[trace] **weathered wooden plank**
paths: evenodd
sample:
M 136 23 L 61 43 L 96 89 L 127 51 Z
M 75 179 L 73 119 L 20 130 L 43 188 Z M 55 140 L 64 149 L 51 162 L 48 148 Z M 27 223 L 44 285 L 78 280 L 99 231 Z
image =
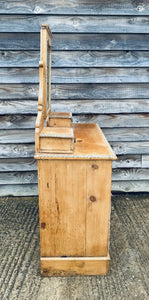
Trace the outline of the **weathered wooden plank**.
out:
M 83 114 L 81 115 L 73 114 L 73 122 L 75 123 L 79 122 L 80 123 L 97 123 L 100 127 L 104 128 L 123 127 L 135 127 L 133 128 L 142 127 L 149 127 L 149 114 L 104 114 L 103 115 L 99 114 L 86 114 L 88 115 Z M 8 127 L 7 126 L 7 124 L 6 124 L 4 128 Z M 0 129 L 1 127 L 1 120 L 0 122 Z
M 51 83 L 55 84 L 64 83 L 64 84 L 69 83 L 144 83 L 149 82 L 149 75 L 148 68 L 135 68 L 130 68 L 52 68 Z M 21 83 L 28 83 L 30 84 L 39 83 L 39 72 L 38 68 L 0 68 L 0 83 L 16 83 L 14 84 Z
M 36 171 L 37 169 L 37 164 L 36 159 L 35 161 L 33 157 L 29 158 L 6 158 L 0 159 L 0 170 L 1 172 L 18 171 Z M 113 168 L 141 168 L 142 164 L 141 155 L 120 155 L 116 161 L 113 161 L 113 165 L 112 163 Z
M 14 144 L 0 144 L 0 158 L 20 158 L 22 157 L 31 158 L 33 157 L 35 152 L 35 148 L 34 144 L 16 144 L 12 143 Z
M 142 155 L 142 168 L 149 168 L 149 155 Z
M 38 185 L 36 184 L 23 184 L 17 185 L 13 184 L 11 185 L 2 185 L 0 186 L 0 190 L 1 196 L 37 196 L 38 194 Z
M 31 184 L 36 183 L 38 182 L 37 175 L 37 171 L 27 171 L 25 172 L 0 172 L 0 185 L 7 184 Z
M 71 100 L 76 99 L 95 99 L 93 100 L 100 99 L 126 99 L 124 98 L 131 99 L 148 98 L 149 92 L 149 86 L 147 83 L 135 84 L 122 84 L 117 84 L 54 84 L 50 87 L 52 88 L 51 93 L 51 98 L 54 100 L 62 100 L 67 99 Z M 14 100 L 21 99 L 21 100 L 28 99 L 33 100 L 33 99 L 37 100 L 38 94 L 38 88 L 39 90 L 38 84 L 0 84 L 0 99 L 16 99 Z
M 66 84 L 60 84 L 52 85 L 52 99 L 84 99 L 109 99 L 140 98 L 148 98 L 149 92 L 149 85 L 144 83 L 145 84 L 141 83 L 142 84 L 89 84 L 70 84 L 64 85 Z
M 39 69 L 37 68 L 32 68 L 26 67 L 28 68 L 0 68 L 0 83 L 5 84 L 9 83 L 12 84 L 12 83 L 16 84 L 21 83 L 25 83 L 30 84 L 39 83 Z
M 31 158 L 33 157 L 35 152 L 34 145 L 35 144 L 0 144 L 0 158 L 19 158 L 24 157 Z M 148 155 L 149 142 L 144 141 L 142 142 L 112 142 L 110 143 L 112 147 L 117 155 L 127 155 L 146 154 Z
M 11 158 L 5 159 L 0 159 L 0 171 L 3 172 L 21 171 L 36 171 L 37 169 L 37 162 L 33 157 L 31 158 L 15 158 L 9 159 Z M 135 159 L 134 157 L 134 160 L 137 160 L 137 158 Z M 138 159 L 139 161 L 139 158 Z M 132 160 L 133 162 L 133 159 Z
M 113 141 L 148 141 L 149 139 L 149 129 L 147 128 L 111 128 L 106 128 L 102 130 L 104 131 L 103 132 L 107 138 L 110 142 Z
M 39 86 L 34 84 L 0 84 L 0 99 L 22 99 L 20 100 L 29 99 L 36 99 L 37 101 L 38 93 Z
M 95 67 L 97 68 L 56 68 L 52 69 L 52 83 L 107 83 L 142 83 L 149 82 L 149 75 L 148 68 L 132 68 L 99 68 Z M 16 84 L 17 82 L 18 77 L 19 79 L 18 69 L 13 70 L 14 77 L 12 78 L 8 73 L 6 68 L 5 70 L 6 74 L 6 82 L 9 82 L 9 80 L 15 80 Z M 3 71 L 4 69 L 2 69 L 2 77 L 5 83 L 5 75 Z M 30 73 L 27 80 L 32 83 L 30 80 L 31 80 L 30 76 L 31 72 Z M 24 74 L 20 74 L 20 81 L 21 79 L 21 75 L 24 76 L 22 75 Z M 32 75 L 32 78 L 34 78 L 34 75 Z M 34 69 L 33 72 L 35 72 Z M 25 75 L 23 78 L 24 79 Z
M 149 141 L 149 132 L 148 128 L 105 128 L 104 127 L 103 132 L 108 140 L 108 141 L 112 142 L 123 141 Z M 16 129 L 8 130 L 4 129 L 6 130 L 1 130 L 0 135 L 0 143 L 4 144 L 5 143 L 9 144 L 12 143 L 34 143 L 35 138 L 35 134 L 34 129 Z
M 142 142 L 112 142 L 110 143 L 112 147 L 116 154 L 117 155 L 136 154 L 148 154 L 149 144 L 149 142 L 144 141 Z
M 9 51 L 1 51 L 0 49 L 0 63 L 1 67 L 38 67 L 39 62 L 40 58 L 40 54 L 39 50 L 37 51 L 19 51 L 15 50 Z
M 35 144 L 0 144 L 0 158 L 17 158 L 29 157 L 29 158 L 33 157 L 35 152 L 34 145 Z M 110 142 L 110 143 L 116 154 L 117 155 L 128 155 L 133 154 L 131 155 L 140 154 L 146 154 L 148 155 L 149 142 L 144 141 L 142 142 Z
M 37 101 L 27 100 L 28 101 L 22 100 L 18 101 L 12 100 L 12 101 L 7 100 L 5 101 L 0 101 L 0 115 L 9 114 L 28 114 L 37 114 Z
M 148 67 L 149 65 L 149 52 L 147 51 L 114 51 L 110 50 L 112 51 L 53 51 L 52 54 L 52 67 L 106 67 L 140 67 L 138 66 L 144 67 Z
M 91 85 L 85 84 L 71 84 L 67 85 L 63 84 L 52 85 L 52 99 L 108 99 L 113 98 L 111 99 L 126 98 L 148 98 L 149 88 L 148 84 L 140 84 L 89 84 Z M 0 99 L 37 99 L 38 93 L 38 84 L 0 84 Z
M 62 34 L 56 33 L 53 38 L 52 49 L 55 50 L 124 50 L 149 50 L 149 39 L 147 34 L 88 34 Z M 0 33 L 0 38 L 1 50 L 39 50 L 40 45 L 39 38 L 39 33 Z
M 149 67 L 149 51 L 91 51 L 87 51 L 52 51 L 52 67 L 110 67 Z M 1 67 L 38 67 L 38 64 L 40 57 L 39 51 L 17 51 L 13 50 L 11 51 L 0 51 L 0 63 Z
M 0 9 L 1 13 L 6 14 L 45 14 L 43 15 L 50 14 L 59 14 L 57 15 L 66 14 L 75 15 L 79 14 L 87 15 L 85 14 L 94 15 L 149 15 L 149 5 L 148 0 L 145 0 L 142 2 L 130 0 L 122 1 L 124 0 L 117 0 L 113 2 L 112 0 L 107 0 L 106 2 L 101 0 L 94 0 L 90 1 L 82 0 L 81 1 L 75 0 L 66 0 L 62 2 L 58 0 L 51 0 L 50 2 L 47 0 L 40 1 L 36 0 L 31 1 L 27 0 L 23 1 L 21 4 L 17 1 L 13 0 L 1 0 L 0 5 Z
M 1 196 L 37 196 L 38 194 L 38 188 L 37 184 L 22 184 L 16 185 L 18 184 L 15 184 L 11 185 L 2 185 L 0 186 L 0 190 Z M 139 181 L 116 181 L 112 182 L 112 192 L 149 192 L 149 187 L 148 180 L 146 181 L 143 180 Z
M 0 33 L 0 40 L 1 50 L 39 50 L 40 48 L 40 39 L 39 34 L 33 33 Z
M 12 172 L 14 171 L 8 172 L 0 172 L 0 185 L 7 184 L 9 185 L 14 184 L 33 184 L 38 182 L 37 175 L 37 171 L 32 171 L 34 170 L 30 171 L 20 171 Z M 149 171 L 146 167 L 145 169 L 141 168 L 140 169 L 136 168 L 126 168 L 124 169 L 113 169 L 112 174 L 112 181 L 134 181 L 145 180 L 149 180 Z
M 141 160 L 141 155 L 118 155 L 116 161 L 113 161 L 112 166 L 113 169 L 118 168 L 140 168 L 142 167 Z
M 0 117 L 0 129 L 24 129 L 35 128 L 35 122 L 36 116 L 30 115 L 19 115 L 13 114 L 15 115 L 5 115 Z M 23 106 L 22 104 L 22 111 L 24 111 Z M 34 104 L 35 106 L 35 103 Z
M 123 169 L 113 169 L 112 176 L 112 180 L 115 181 L 129 181 L 145 180 L 149 180 L 149 169 L 139 168 L 140 169 L 136 168 L 127 168 Z
M 1 130 L 0 135 L 0 142 L 1 144 L 20 143 L 24 144 L 25 143 L 34 143 L 35 139 L 35 130 L 33 129 L 25 129 L 15 130 L 11 129 L 13 130 Z
M 117 100 L 82 100 L 78 100 L 72 101 L 74 100 L 60 101 L 53 101 L 52 104 L 52 109 L 55 111 L 70 111 L 73 113 L 84 114 L 101 113 L 99 114 L 110 113 L 142 113 L 140 112 L 148 113 L 149 111 L 148 102 L 147 98 L 146 100 L 142 99 L 141 100 L 137 99 L 133 100 L 132 99 L 126 100 L 127 99 L 119 100 L 121 99 Z
M 74 116 L 73 114 L 73 122 L 76 123 L 97 123 L 100 127 L 105 128 L 124 127 L 128 128 L 129 127 L 139 128 L 137 127 L 149 127 L 149 114 L 96 114 L 89 114 L 85 115 L 83 114 L 79 115 L 75 114 Z M 30 129 L 34 129 L 35 127 L 36 112 L 35 111 L 35 115 L 26 115 L 22 114 L 22 115 L 17 114 L 7 115 L 1 115 L 0 120 L 0 129 Z M 22 112 L 23 110 L 23 105 L 22 107 Z
M 116 181 L 112 182 L 112 192 L 149 192 L 149 187 L 148 180 L 146 181 L 143 180 L 139 181 Z
M 87 32 L 94 33 L 149 33 L 149 16 L 107 16 L 91 16 L 85 15 L 87 16 L 68 16 L 66 15 L 57 17 L 57 15 L 52 16 L 52 15 L 47 16 L 43 15 L 19 15 L 1 15 L 0 22 L 0 31 L 3 32 L 39 32 L 42 24 L 45 23 L 49 25 L 52 32 L 55 33 L 89 33 Z
M 74 114 L 103 114 L 136 113 L 149 113 L 149 104 L 148 106 L 149 100 L 147 99 L 133 99 L 128 100 L 124 99 L 122 100 L 78 100 L 52 101 L 52 110 L 57 111 L 69 112 L 70 110 Z M 11 100 L 0 101 L 0 115 L 11 114 L 37 114 L 37 101 L 27 100 L 17 100 L 19 101 Z

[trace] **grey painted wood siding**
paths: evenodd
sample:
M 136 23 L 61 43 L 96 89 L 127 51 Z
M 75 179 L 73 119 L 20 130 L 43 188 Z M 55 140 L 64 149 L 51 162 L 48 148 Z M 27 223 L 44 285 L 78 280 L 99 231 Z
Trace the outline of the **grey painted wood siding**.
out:
M 0 195 L 34 195 L 38 194 L 37 185 L 37 166 L 34 157 L 34 130 L 37 111 L 38 84 L 39 34 L 41 23 L 48 23 L 52 30 L 54 35 L 52 47 L 52 109 L 56 111 L 72 111 L 74 122 L 95 122 L 99 124 L 119 159 L 113 163 L 112 191 L 120 192 L 140 192 L 149 191 L 149 4 L 148 0 L 141 1 L 105 0 L 107 1 L 66 0 L 65 2 L 57 0 L 29 1 L 1 0 L 0 5 Z

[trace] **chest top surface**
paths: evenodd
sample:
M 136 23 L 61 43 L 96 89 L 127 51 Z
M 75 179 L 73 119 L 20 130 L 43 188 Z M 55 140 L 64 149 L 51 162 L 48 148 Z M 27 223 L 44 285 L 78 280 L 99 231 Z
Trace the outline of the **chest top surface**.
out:
M 73 128 L 75 141 L 74 146 L 73 153 L 69 154 L 44 153 L 40 153 L 40 152 L 35 155 L 35 158 L 40 159 L 44 158 L 45 159 L 92 159 L 115 160 L 116 156 L 106 139 L 102 131 L 98 126 L 97 124 L 93 124 L 89 123 L 90 124 L 72 124 Z

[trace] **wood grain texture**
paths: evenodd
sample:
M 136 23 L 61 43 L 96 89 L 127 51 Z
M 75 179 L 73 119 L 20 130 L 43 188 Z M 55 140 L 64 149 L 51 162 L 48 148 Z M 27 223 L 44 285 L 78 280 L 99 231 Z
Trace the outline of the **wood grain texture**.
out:
M 131 127 L 135 128 L 140 127 L 149 127 L 149 114 L 140 114 L 142 113 L 136 114 L 132 114 L 132 112 L 130 116 L 130 114 L 86 114 L 88 115 L 82 114 L 73 114 L 73 122 L 86 123 L 96 123 L 102 128 L 106 128 L 123 127 L 128 128 L 126 127 Z M 1 126 L 1 122 L 0 124 Z
M 34 115 L 28 115 L 22 114 L 24 115 L 15 114 L 9 115 L 10 114 L 6 115 L 2 115 L 0 118 L 0 129 L 29 129 L 27 128 L 34 129 L 35 127 L 35 122 L 36 116 Z M 22 111 L 24 107 L 22 105 Z
M 78 114 L 83 114 L 100 113 L 98 114 L 112 113 L 116 114 L 117 113 L 140 113 L 144 112 L 145 113 L 149 113 L 148 103 L 149 101 L 148 99 L 128 99 L 102 100 L 104 99 L 96 100 L 79 100 L 75 99 L 77 100 L 53 101 L 52 104 L 52 108 L 56 111 L 67 111 L 71 110 L 71 111 L 74 115 L 77 111 Z M 88 91 L 89 93 L 89 88 Z
M 62 257 L 54 258 L 50 258 L 42 257 L 41 260 L 41 275 L 46 276 L 66 276 L 87 275 L 107 275 L 109 271 L 109 262 L 110 258 L 109 255 L 105 257 L 93 257 L 95 258 L 87 257 L 83 257 L 75 258 L 77 257 L 65 258 L 60 258 Z
M 52 84 L 51 96 L 52 100 L 62 100 L 66 99 L 73 100 L 79 99 L 83 100 L 88 99 L 94 99 L 92 100 L 99 99 L 126 99 L 124 98 L 131 99 L 148 98 L 149 92 L 149 87 L 147 83 L 135 84 L 124 84 L 118 83 L 120 84 Z M 31 100 L 37 100 L 38 94 L 38 84 L 0 84 L 0 99 L 11 99 L 18 100 L 16 99 L 26 100 L 24 99 Z
M 148 37 L 149 9 L 148 1 L 128 1 L 116 0 L 113 4 L 111 0 L 106 1 L 66 0 L 62 3 L 57 0 L 49 2 L 45 0 L 41 1 L 26 1 L 22 2 L 10 0 L 0 2 L 0 46 L 0 101 L 0 127 L 1 131 L 0 138 L 0 166 L 2 173 L 12 171 L 12 176 L 5 178 L 16 182 L 16 193 L 21 193 L 21 185 L 27 186 L 22 188 L 23 193 L 32 193 L 31 183 L 34 177 L 27 177 L 27 173 L 36 171 L 36 165 L 33 158 L 34 152 L 34 124 L 37 111 L 38 83 L 39 37 L 40 24 L 43 20 L 49 23 L 54 34 L 52 49 L 52 110 L 57 111 L 73 111 L 73 122 L 97 122 L 103 129 L 112 146 L 118 155 L 118 160 L 113 162 L 114 178 L 113 186 L 116 191 L 147 191 L 148 154 L 149 100 L 148 76 L 149 58 L 149 41 Z M 15 172 L 22 172 L 19 183 L 19 174 L 15 176 Z M 15 191 L 10 183 L 8 191 Z M 23 172 L 28 184 L 23 183 Z M 34 192 L 37 184 L 33 184 Z M 8 190 L 3 188 L 4 194 Z
M 39 83 L 39 69 L 37 68 L 0 68 L 0 74 L 1 82 L 0 83 L 5 83 L 3 84 L 12 83 Z
M 36 160 L 32 157 L 28 158 L 24 157 L 25 158 L 6 158 L 0 159 L 0 168 L 1 172 L 7 172 L 11 171 L 15 172 L 22 171 L 20 172 L 29 171 L 37 171 L 37 165 Z M 148 167 L 147 161 L 147 157 L 146 160 L 146 165 L 145 162 L 145 157 L 144 159 L 144 163 L 143 163 L 142 162 L 142 156 L 140 155 L 119 155 L 117 160 L 115 161 L 113 161 L 112 167 L 115 168 L 141 168 L 143 164 L 143 167 L 144 168 Z
M 74 114 L 73 117 L 73 122 L 76 123 L 96 123 L 102 128 L 110 128 L 119 127 L 119 128 L 123 127 L 128 128 L 128 127 L 137 128 L 148 128 L 149 126 L 149 114 L 143 114 L 139 113 L 137 114 L 86 114 L 88 115 L 82 114 Z M 15 114 L 1 115 L 0 120 L 0 129 L 34 129 L 35 125 L 36 111 L 34 115 Z M 23 112 L 23 108 L 22 106 L 22 110 Z M 30 102 L 27 103 L 30 104 Z
M 40 238 L 41 256 L 85 256 L 85 213 L 86 197 L 85 199 L 86 191 L 86 161 L 81 163 L 74 161 L 48 161 L 44 160 L 42 161 L 38 161 L 39 189 L 40 224 L 44 222 L 45 224 L 45 228 L 40 227 Z M 77 242 L 79 238 L 80 243 Z
M 37 171 L 28 171 L 24 172 L 0 172 L 0 185 L 7 184 L 33 184 L 38 182 L 37 175 Z
M 76 14 L 91 15 L 149 15 L 149 7 L 148 0 L 141 2 L 131 0 L 123 2 L 122 0 L 118 0 L 114 1 L 108 0 L 105 2 L 101 0 L 95 0 L 87 2 L 86 0 L 80 0 L 82 1 L 74 0 L 67 0 L 63 3 L 59 2 L 59 0 L 50 0 L 50 4 L 48 0 L 43 0 L 42 2 L 38 0 L 34 1 L 25 0 L 21 5 L 18 1 L 12 0 L 6 0 L 8 1 L 1 0 L 0 9 L 1 13 L 6 14 L 37 14 L 55 14 L 59 15 L 63 14 L 78 15 Z
M 140 155 L 118 155 L 116 161 L 113 161 L 112 166 L 113 170 L 115 168 L 132 168 L 136 167 L 137 168 L 141 168 L 142 166 L 142 160 L 141 162 L 142 156 Z
M 107 67 L 148 67 L 149 65 L 149 52 L 147 51 L 130 51 L 126 50 L 120 51 L 112 51 L 114 50 L 108 51 L 105 50 L 101 51 L 87 51 L 83 50 L 85 51 L 53 51 L 52 54 L 52 67 Z M 32 67 L 32 63 L 31 61 L 31 65 Z
M 118 155 L 125 155 L 148 154 L 148 152 L 149 142 L 143 141 L 144 142 L 140 141 L 142 142 L 110 142 L 110 146 L 111 145 L 113 149 L 117 156 Z M 10 154 L 10 157 L 13 157 L 11 153 L 9 152 L 12 150 L 7 149 L 8 153 L 9 156 Z M 6 145 L 2 145 L 2 153 L 5 146 Z M 1 153 L 1 145 L 0 147 L 0 155 Z M 28 155 L 28 153 L 25 153 L 25 155 Z M 7 147 L 10 146 L 9 143 Z M 29 143 L 30 147 L 32 146 Z M 23 151 L 22 154 L 23 155 L 24 155 Z M 32 155 L 31 158 L 33 155 L 32 153 Z M 31 156 L 26 156 L 29 157 Z M 5 155 L 4 157 L 6 157 Z M 23 157 L 22 155 L 21 157 Z
M 142 168 L 149 168 L 149 155 L 142 155 Z
M 149 92 L 149 85 L 141 83 L 142 84 L 110 84 L 105 84 L 70 84 L 64 85 L 66 84 L 61 84 L 52 85 L 52 98 L 53 100 L 60 99 L 70 99 L 68 100 L 75 99 L 95 99 L 123 99 L 128 98 L 126 99 L 139 98 L 148 98 Z
M 17 185 L 13 184 L 14 185 L 1 185 L 0 188 L 1 192 L 1 196 L 37 196 L 38 194 L 38 185 L 36 184 L 26 184 L 22 185 L 24 184 Z
M 100 128 L 99 128 L 97 124 L 72 124 L 72 129 L 76 140 L 76 144 L 74 146 L 73 152 L 69 154 L 65 154 L 65 155 L 60 151 L 52 153 L 46 153 L 48 154 L 44 153 L 50 151 L 44 151 L 44 149 L 41 149 L 41 153 L 37 151 L 37 153 L 35 153 L 35 158 L 40 160 L 45 159 L 55 160 L 55 158 L 58 160 L 67 160 L 65 161 L 72 160 L 76 160 L 76 161 L 80 160 L 84 160 L 88 159 L 92 160 L 96 159 L 103 160 L 115 160 L 116 156 L 114 152 L 106 140 L 106 139 Z M 66 129 L 61 127 L 61 131 L 62 129 Z M 59 127 L 57 131 L 60 131 Z M 98 138 L 98 144 L 96 141 Z M 69 129 L 68 127 L 67 130 Z
M 148 35 L 142 34 L 77 34 L 63 34 L 55 33 L 53 40 L 52 49 L 55 50 L 114 50 L 149 50 L 149 42 Z M 1 50 L 39 50 L 39 33 L 20 33 L 0 33 L 0 38 Z
M 109 83 L 144 83 L 149 82 L 149 75 L 148 68 L 117 68 L 99 68 L 56 68 L 52 69 L 52 78 L 51 83 L 55 84 L 64 83 L 64 84 L 69 83 Z M 39 72 L 38 68 L 0 68 L 0 84 L 15 83 L 13 84 L 22 83 L 28 83 L 30 84 L 39 83 Z
M 120 51 L 105 51 L 107 50 L 101 51 L 88 51 L 82 50 L 84 51 L 52 51 L 52 67 L 111 67 L 149 67 L 149 51 L 126 51 L 128 50 Z M 33 67 L 37 68 L 40 57 L 39 51 L 22 51 L 24 50 L 19 51 L 15 50 L 9 51 L 0 51 L 0 63 L 1 67 L 26 67 L 33 68 Z
M 72 153 L 73 147 L 73 138 L 69 137 L 61 137 L 61 135 L 58 139 L 58 135 L 57 137 L 40 137 L 40 148 L 42 153 L 46 153 L 44 152 L 50 153 L 54 152 L 55 153 Z M 39 150 L 37 151 L 36 149 L 36 152 L 39 152 Z
M 2 185 L 0 186 L 1 190 L 1 196 L 37 196 L 38 194 L 38 188 L 37 184 L 20 184 L 18 185 Z M 149 188 L 148 179 L 147 181 L 141 180 L 137 181 L 118 181 L 112 182 L 112 192 L 149 192 Z
M 142 142 L 112 142 L 110 143 L 116 154 L 116 155 L 133 154 L 148 154 L 148 152 L 149 142 L 144 141 Z
M 13 99 L 15 100 L 20 99 L 22 100 L 27 99 L 27 100 L 34 99 L 37 103 L 38 91 L 38 85 L 34 84 L 0 84 L 0 99 Z
M 99 236 L 99 232 L 101 227 L 105 228 L 101 231 L 105 233 L 108 237 L 108 229 L 105 225 L 104 221 L 101 217 L 101 210 L 103 215 L 105 201 L 107 205 L 107 214 L 109 207 L 107 202 L 106 194 L 104 192 L 105 185 L 103 183 L 103 189 L 99 191 L 99 180 L 96 179 L 96 174 L 94 174 L 92 178 L 91 185 L 89 183 L 87 186 L 87 205 L 88 215 L 87 219 L 88 227 L 88 239 L 85 241 L 88 245 L 88 252 L 87 256 L 90 256 L 90 251 L 95 251 L 96 255 L 102 256 L 105 252 L 106 241 L 103 236 Z M 0 185 L 25 184 L 33 184 L 38 182 L 37 174 L 37 170 L 26 170 L 22 170 L 18 171 L 4 171 L 1 170 L 0 175 Z M 149 168 L 146 163 L 145 167 L 139 168 L 135 168 L 137 167 L 132 168 L 129 166 L 125 168 L 119 166 L 119 168 L 113 168 L 112 175 L 112 182 L 119 181 L 130 181 L 149 180 Z M 97 221 L 99 226 L 96 226 L 96 232 L 94 233 L 90 231 L 91 226 L 90 223 L 97 225 Z M 95 242 L 96 246 L 99 242 L 99 238 L 101 243 L 103 243 L 103 247 L 100 248 L 96 247 L 93 250 L 92 246 Z M 96 199 L 95 203 L 92 203 L 89 198 L 93 195 Z M 100 170 L 100 174 L 102 178 L 105 178 L 105 173 Z M 107 192 L 110 188 L 110 182 L 107 181 Z M 88 178 L 90 178 L 88 171 L 91 168 L 87 167 L 87 174 Z M 97 212 L 98 210 L 98 217 L 94 217 Z M 105 219 L 109 216 L 105 215 Z M 79 174 L 78 170 L 76 174 Z M 101 179 L 100 183 L 101 181 L 105 179 Z M 102 198 L 104 200 L 102 203 Z M 65 203 L 66 207 L 68 205 Z M 97 207 L 99 208 L 97 211 Z M 98 163 L 95 164 L 98 165 Z M 86 183 L 85 186 L 86 189 Z
M 18 158 L 25 157 L 29 158 L 34 156 L 35 148 L 34 144 L 16 144 L 12 143 L 14 144 L 0 144 L 0 158 Z
M 112 191 L 115 192 L 149 192 L 149 187 L 148 180 L 144 181 L 145 180 L 137 181 L 126 181 L 112 182 Z
M 11 100 L 3 100 L 5 101 L 0 101 L 0 115 L 4 115 L 9 114 L 13 116 L 17 114 L 22 114 L 20 115 L 29 114 L 27 115 L 37 114 L 37 101 L 27 100 L 17 100 L 19 101 Z
M 18 143 L 34 143 L 35 139 L 35 130 L 33 129 L 19 130 L 15 130 L 11 129 L 13 130 L 2 130 L 0 133 L 0 143 L 4 144 L 5 142 L 6 144 L 13 143 L 11 144 Z
M 111 181 L 111 171 L 112 163 L 109 161 L 94 161 L 87 163 L 87 197 L 86 220 L 86 256 L 106 256 L 108 251 L 108 247 L 110 219 L 110 213 Z
M 127 99 L 117 100 L 93 100 L 70 100 L 52 101 L 52 109 L 55 111 L 59 111 L 68 112 L 70 109 L 73 114 L 83 115 L 81 114 L 105 114 L 136 113 L 142 113 L 146 114 L 149 113 L 149 104 L 148 106 L 149 100 L 147 99 L 131 99 L 125 100 Z M 27 114 L 31 115 L 37 113 L 37 102 L 30 100 L 17 100 L 19 101 L 11 100 L 6 100 L 4 101 L 0 101 L 0 115 L 4 115 L 8 114 L 12 115 L 17 114 L 23 114 L 21 115 Z
M 129 180 L 132 181 L 139 181 L 141 177 L 141 180 L 149 180 L 149 169 L 145 168 L 146 169 L 142 168 L 131 168 L 133 169 L 127 168 L 123 168 L 125 169 L 114 169 L 112 175 L 112 180 L 115 181 L 126 181 L 124 180 L 129 181 Z
M 37 161 L 32 157 L 30 158 L 16 158 L 0 159 L 0 168 L 1 172 L 5 172 L 20 171 L 37 171 Z
M 134 67 L 128 68 L 95 68 L 91 67 L 93 68 L 57 68 L 52 70 L 52 83 L 86 83 L 142 83 L 149 82 L 149 75 L 148 68 L 132 68 Z M 9 83 L 9 74 L 8 74 L 6 69 L 5 68 L 6 75 L 4 73 L 2 69 L 2 73 L 3 79 L 4 81 L 6 76 L 6 79 Z M 17 82 L 17 71 L 19 70 L 16 70 L 16 84 Z M 22 75 L 23 79 L 22 80 L 26 77 Z M 30 75 L 28 76 L 29 80 L 30 80 Z M 20 75 L 20 81 L 21 79 L 21 74 Z M 15 78 L 15 73 L 14 75 L 14 80 Z M 36 79 L 36 74 L 35 76 L 35 81 Z M 33 72 L 35 73 L 34 69 Z M 21 73 L 21 69 L 20 72 Z
M 132 141 L 149 141 L 149 132 L 148 128 L 106 128 L 102 130 L 106 137 L 109 141 L 110 142 L 121 141 L 119 142 Z M 2 130 L 0 133 L 0 143 L 28 143 L 34 143 L 35 137 L 34 129 L 19 129 L 21 130 L 15 129 L 11 129 L 13 130 Z M 50 141 L 46 141 L 46 137 L 43 137 L 44 140 L 45 141 L 41 143 L 49 144 L 49 148 L 50 146 Z M 68 138 L 70 138 L 71 139 L 72 138 L 68 136 Z
M 39 50 L 37 51 L 21 51 L 14 50 L 10 51 L 4 51 L 0 49 L 0 63 L 1 67 L 37 67 L 39 66 L 40 54 Z
M 40 15 L 1 15 L 0 22 L 0 32 L 31 32 L 29 31 L 35 32 L 39 32 L 42 24 L 48 24 L 51 30 L 54 34 L 63 32 L 64 33 L 115 33 L 149 33 L 149 16 L 107 16 L 91 16 L 85 15 L 87 16 L 65 16 L 67 15 L 56 17 L 58 16 L 54 16 L 48 15 L 50 16 Z
M 35 148 L 34 144 L 0 144 L 0 158 L 24 158 L 22 157 L 33 158 L 34 156 Z M 140 154 L 141 150 L 143 151 L 143 154 L 148 154 L 148 142 L 146 142 L 142 148 L 143 148 L 143 150 L 141 149 L 140 151 L 140 147 L 141 143 L 137 143 L 134 145 L 134 149 L 138 144 L 138 149 L 134 151 L 139 153 L 134 153 L 136 154 Z M 115 143 L 111 143 L 116 149 L 117 150 L 117 154 L 123 154 L 123 151 L 124 147 L 123 143 L 119 143 L 119 148 L 116 141 Z M 133 154 L 133 143 L 124 142 L 127 144 L 125 150 L 125 154 Z M 128 152 L 130 151 L 131 153 Z
M 48 127 L 44 126 L 39 135 L 39 149 L 35 149 L 35 157 L 38 161 L 38 178 L 39 200 L 40 230 L 40 252 L 41 260 L 45 261 L 43 257 L 56 259 L 58 257 L 66 257 L 66 262 L 65 267 L 62 262 L 62 276 L 75 272 L 77 273 L 74 265 L 69 265 L 70 257 L 98 257 L 103 260 L 108 255 L 109 231 L 110 207 L 112 160 L 117 158 L 108 144 L 100 129 L 96 124 L 73 124 L 72 128 L 68 127 Z M 72 149 L 66 148 L 68 140 L 74 136 L 76 143 L 70 158 L 69 152 L 64 156 L 64 151 Z M 97 267 L 91 263 L 92 268 L 91 273 L 86 272 L 85 262 L 81 268 L 81 274 L 93 274 L 97 274 Z M 41 274 L 52 275 L 49 270 L 47 265 L 41 266 Z M 105 271 L 103 272 L 100 267 L 98 274 L 107 274 L 107 266 L 105 262 Z M 52 152 L 47 159 L 46 156 L 48 151 Z M 97 161 L 93 160 L 96 156 Z M 65 144 L 62 143 L 65 138 Z M 28 179 L 28 173 L 25 174 Z M 56 272 L 55 275 L 61 274 Z
M 149 129 L 147 128 L 118 128 L 110 129 L 112 128 L 106 129 L 106 127 L 103 131 L 105 135 L 110 142 L 115 141 L 124 141 L 122 142 L 129 141 L 148 141 L 149 139 Z

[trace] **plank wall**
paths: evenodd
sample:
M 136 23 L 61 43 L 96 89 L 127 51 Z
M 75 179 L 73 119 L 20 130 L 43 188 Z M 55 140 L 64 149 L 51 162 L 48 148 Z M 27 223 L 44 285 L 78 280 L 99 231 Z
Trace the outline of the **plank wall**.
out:
M 103 1 L 69 0 L 62 1 L 56 0 L 31 1 L 27 0 L 19 1 L 1 0 L 0 5 L 0 195 L 37 195 L 37 166 L 33 158 L 34 154 L 34 135 L 35 119 L 37 111 L 38 81 L 39 41 L 39 32 L 42 23 L 48 23 L 53 33 L 52 56 L 52 109 L 56 111 L 72 111 L 74 122 L 97 122 L 100 126 L 118 156 L 118 160 L 113 163 L 112 191 L 138 192 L 149 191 L 149 0 L 136 1 L 110 0 Z

